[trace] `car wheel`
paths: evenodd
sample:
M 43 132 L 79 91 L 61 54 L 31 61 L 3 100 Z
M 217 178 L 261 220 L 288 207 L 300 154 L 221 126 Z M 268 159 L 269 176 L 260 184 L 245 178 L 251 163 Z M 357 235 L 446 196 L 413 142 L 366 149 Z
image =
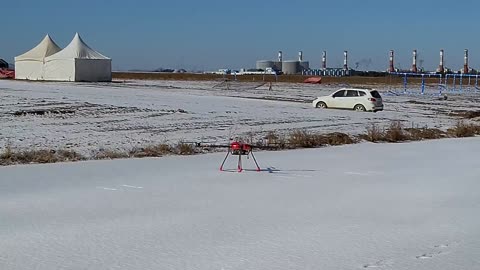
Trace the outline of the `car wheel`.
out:
M 316 108 L 327 108 L 327 106 L 325 102 L 319 102 L 316 104 Z
M 366 111 L 365 107 L 363 105 L 359 104 L 358 104 L 354 106 L 354 110 L 357 111 L 364 111 L 362 112 Z

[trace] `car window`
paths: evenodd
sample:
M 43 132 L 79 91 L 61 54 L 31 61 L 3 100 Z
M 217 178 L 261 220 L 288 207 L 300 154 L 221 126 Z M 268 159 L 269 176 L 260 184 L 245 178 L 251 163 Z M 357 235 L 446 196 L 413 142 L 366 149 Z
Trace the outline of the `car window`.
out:
M 381 98 L 381 97 L 378 91 L 375 90 L 370 92 L 373 97 L 376 98 Z
M 358 91 L 360 96 L 364 96 L 367 94 L 363 91 Z
M 354 90 L 348 90 L 346 96 L 347 97 L 357 97 L 358 95 L 358 91 Z
M 337 92 L 332 96 L 335 97 L 344 97 L 345 95 L 345 90 L 341 90 Z

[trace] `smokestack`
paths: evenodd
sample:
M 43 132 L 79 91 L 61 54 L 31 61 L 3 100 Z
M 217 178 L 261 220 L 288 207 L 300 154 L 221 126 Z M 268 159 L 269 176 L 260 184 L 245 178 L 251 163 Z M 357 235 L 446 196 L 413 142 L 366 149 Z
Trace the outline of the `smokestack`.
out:
M 465 49 L 464 52 L 464 66 L 463 73 L 469 73 L 468 58 L 468 49 Z
M 415 73 L 419 72 L 418 71 L 417 66 L 417 50 L 413 50 L 413 60 L 412 69 L 411 71 Z
M 344 51 L 344 63 L 343 68 L 344 70 L 348 70 L 348 51 Z
M 325 70 L 327 69 L 327 65 L 326 61 L 327 53 L 326 51 L 323 51 L 322 56 L 322 69 Z
M 388 72 L 393 72 L 395 71 L 394 66 L 394 50 L 390 50 L 389 59 L 389 67 Z
M 444 49 L 440 50 L 440 62 L 438 72 L 443 73 L 444 73 L 444 50 L 442 50 Z
M 282 51 L 278 51 L 278 61 L 281 62 L 282 62 L 283 58 L 283 56 Z
M 300 51 L 298 53 L 298 61 L 301 61 L 299 62 L 303 61 L 303 53 L 304 52 Z

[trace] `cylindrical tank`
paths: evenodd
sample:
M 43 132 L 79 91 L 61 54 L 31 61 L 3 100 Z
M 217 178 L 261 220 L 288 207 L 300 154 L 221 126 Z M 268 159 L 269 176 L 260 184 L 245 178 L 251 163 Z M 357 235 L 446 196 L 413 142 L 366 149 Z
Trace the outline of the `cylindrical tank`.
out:
M 307 61 L 302 61 L 298 64 L 300 65 L 300 69 L 303 70 L 308 70 L 309 68 L 309 62 Z
M 282 71 L 282 62 L 280 61 L 274 61 L 274 69 L 277 71 Z
M 268 68 L 274 68 L 274 63 L 273 61 L 265 60 L 261 60 L 256 62 L 256 69 L 266 70 Z
M 299 73 L 300 67 L 300 62 L 298 61 L 284 61 L 282 64 L 282 72 L 285 74 L 295 74 Z

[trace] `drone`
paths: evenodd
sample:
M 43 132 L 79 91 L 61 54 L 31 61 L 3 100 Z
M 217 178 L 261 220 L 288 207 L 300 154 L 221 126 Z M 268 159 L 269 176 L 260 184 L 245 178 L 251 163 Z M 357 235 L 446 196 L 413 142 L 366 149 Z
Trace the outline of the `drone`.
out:
M 267 150 L 278 150 L 285 149 L 285 146 L 289 143 L 281 142 L 277 142 L 277 139 L 270 139 L 266 137 L 253 144 L 251 140 L 244 140 L 240 137 L 229 136 L 229 144 L 215 144 L 199 142 L 190 142 L 196 147 L 200 147 L 207 150 L 207 151 L 211 148 L 226 148 L 227 152 L 220 166 L 220 171 L 230 171 L 235 170 L 231 168 L 225 169 L 225 164 L 230 156 L 238 156 L 236 172 L 244 172 L 242 157 L 246 157 L 248 159 L 251 157 L 255 166 L 254 170 L 258 172 L 263 171 L 260 167 L 254 154 L 254 149 Z
M 253 147 L 251 144 L 245 143 L 241 141 L 232 141 L 228 147 L 227 153 L 220 167 L 220 171 L 224 171 L 223 167 L 226 161 L 230 155 L 234 156 L 238 156 L 238 160 L 237 169 L 238 172 L 242 172 L 243 170 L 242 160 L 242 156 L 247 156 L 247 158 L 251 155 L 256 166 L 256 171 L 258 172 L 262 170 L 260 168 L 253 153 Z

